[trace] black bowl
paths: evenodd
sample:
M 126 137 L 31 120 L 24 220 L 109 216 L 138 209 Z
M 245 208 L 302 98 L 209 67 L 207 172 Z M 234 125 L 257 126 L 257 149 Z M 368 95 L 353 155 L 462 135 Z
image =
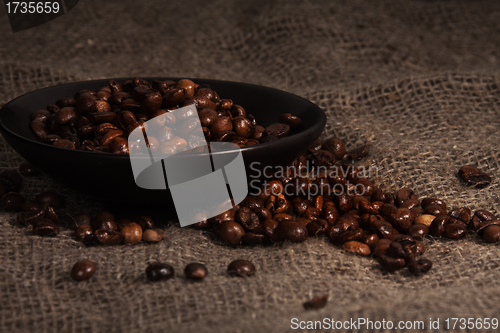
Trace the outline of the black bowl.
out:
M 35 136 L 29 125 L 29 115 L 37 109 L 44 109 L 49 104 L 53 104 L 60 98 L 72 96 L 82 89 L 95 90 L 107 84 L 111 79 L 103 79 L 65 84 L 37 90 L 21 96 L 7 103 L 0 111 L 0 131 L 7 142 L 25 159 L 46 174 L 72 188 L 89 193 L 102 200 L 130 204 L 164 206 L 172 201 L 169 190 L 151 190 L 140 188 L 135 184 L 129 156 L 120 154 L 102 153 L 65 149 L 40 142 Z M 321 134 L 326 124 L 326 116 L 320 108 L 309 101 L 295 95 L 276 89 L 244 83 L 202 79 L 192 79 L 199 84 L 208 84 L 223 98 L 230 98 L 237 104 L 241 105 L 258 120 L 259 124 L 266 126 L 277 121 L 280 114 L 289 113 L 302 118 L 302 124 L 291 132 L 291 136 L 278 140 L 242 148 L 242 153 L 246 168 L 248 181 L 256 179 L 265 167 L 267 176 L 285 167 L 302 154 Z M 165 80 L 169 78 L 144 78 L 149 81 L 156 79 Z M 117 82 L 122 82 L 128 78 L 117 78 Z

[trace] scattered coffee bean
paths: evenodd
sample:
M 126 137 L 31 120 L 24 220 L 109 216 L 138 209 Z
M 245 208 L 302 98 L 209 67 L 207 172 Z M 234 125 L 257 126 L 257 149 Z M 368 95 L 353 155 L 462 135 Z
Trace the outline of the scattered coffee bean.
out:
M 458 170 L 458 175 L 461 179 L 467 183 L 467 185 L 474 186 L 477 188 L 483 188 L 489 185 L 492 180 L 490 176 L 476 167 L 467 165 L 462 167 Z
M 150 281 L 154 281 L 167 280 L 173 277 L 174 275 L 174 270 L 172 266 L 168 264 L 164 263 L 157 262 L 149 265 L 146 269 L 146 276 Z
M 369 256 L 371 252 L 370 247 L 367 245 L 358 241 L 349 241 L 345 243 L 342 246 L 343 249 L 349 252 L 353 252 L 359 255 L 364 256 Z
M 230 276 L 250 276 L 255 274 L 256 269 L 255 267 L 250 261 L 242 259 L 238 259 L 231 262 L 228 267 L 227 271 Z
M 419 259 L 413 261 L 408 264 L 408 268 L 411 273 L 415 275 L 418 275 L 427 273 L 432 267 L 432 263 L 430 260 L 424 259 Z
M 20 212 L 22 208 L 22 205 L 25 201 L 24 197 L 20 194 L 16 192 L 9 192 L 5 194 L 1 197 L 0 204 L 6 211 Z
M 484 229 L 483 233 L 483 237 L 487 242 L 491 243 L 495 243 L 499 241 L 500 239 L 500 225 L 491 225 Z
M 185 268 L 184 273 L 186 277 L 187 278 L 193 280 L 201 280 L 205 278 L 208 273 L 206 266 L 200 263 L 189 263 Z
M 142 229 L 139 224 L 135 223 L 136 222 L 131 222 L 124 226 L 121 231 L 121 235 L 123 236 L 123 243 L 126 245 L 133 245 L 139 243 L 142 239 L 143 233 Z
M 303 307 L 307 310 L 314 309 L 312 310 L 316 310 L 325 307 L 327 303 L 328 299 L 328 295 L 323 295 L 321 296 L 317 296 L 312 299 L 311 300 L 304 303 L 303 302 Z
M 55 236 L 59 233 L 59 229 L 57 225 L 54 221 L 44 218 L 37 223 L 33 225 L 33 234 L 40 236 L 46 236 L 51 237 Z
M 166 238 L 166 234 L 163 230 L 155 228 L 151 229 L 148 229 L 144 231 L 142 236 L 142 240 L 148 242 L 159 242 Z
M 81 260 L 74 264 L 74 265 L 71 271 L 71 278 L 76 281 L 82 281 L 88 279 L 94 275 L 96 271 L 96 267 L 94 263 L 88 260 Z

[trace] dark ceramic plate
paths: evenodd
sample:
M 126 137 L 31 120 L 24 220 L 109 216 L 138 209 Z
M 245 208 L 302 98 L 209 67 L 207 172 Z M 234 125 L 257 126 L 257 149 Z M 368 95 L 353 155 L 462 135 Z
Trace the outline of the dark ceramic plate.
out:
M 65 84 L 37 90 L 21 96 L 7 103 L 0 111 L 0 131 L 7 142 L 23 157 L 46 174 L 72 188 L 89 193 L 102 200 L 130 204 L 164 206 L 172 201 L 169 190 L 149 190 L 138 187 L 135 183 L 128 155 L 91 152 L 61 148 L 40 142 L 33 133 L 29 125 L 29 115 L 37 109 L 45 109 L 46 105 L 53 104 L 60 98 L 73 96 L 77 92 L 83 89 L 96 90 L 107 83 L 112 79 L 103 79 Z M 279 114 L 290 113 L 301 118 L 303 123 L 291 132 L 291 136 L 278 140 L 242 148 L 242 152 L 249 181 L 254 179 L 259 172 L 255 166 L 259 165 L 261 170 L 267 166 L 265 174 L 272 174 L 273 168 L 285 167 L 302 154 L 319 136 L 325 127 L 326 117 L 323 111 L 317 106 L 309 101 L 290 93 L 267 87 L 235 82 L 200 79 L 192 79 L 199 84 L 208 84 L 223 98 L 229 98 L 255 116 L 259 124 L 265 126 L 278 121 Z M 143 78 L 149 81 L 156 79 L 165 80 L 169 78 Z M 117 82 L 123 82 L 128 78 L 117 78 Z M 252 162 L 257 162 L 250 168 Z

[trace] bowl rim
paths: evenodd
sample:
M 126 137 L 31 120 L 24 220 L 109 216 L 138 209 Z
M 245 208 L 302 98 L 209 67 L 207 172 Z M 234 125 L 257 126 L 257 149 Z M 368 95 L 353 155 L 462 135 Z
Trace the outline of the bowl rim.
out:
M 293 135 L 276 140 L 257 144 L 252 146 L 240 147 L 241 153 L 253 151 L 262 147 L 267 147 L 278 144 L 285 145 L 292 140 L 297 139 L 297 136 L 306 136 L 315 132 L 320 127 L 323 132 L 327 120 L 326 113 L 318 106 L 312 102 L 302 97 L 284 90 L 266 86 L 242 82 L 202 78 L 178 77 L 149 77 L 139 77 L 145 81 L 160 80 L 170 80 L 177 81 L 181 79 L 188 79 L 194 82 L 207 81 L 216 83 L 231 84 L 236 84 L 245 87 L 264 88 L 273 92 L 284 93 L 294 98 L 300 99 L 310 104 L 310 106 L 319 111 L 318 113 L 321 119 L 308 128 Z M 106 78 L 69 82 L 41 88 L 23 94 L 5 103 L 0 110 L 0 130 L 8 132 L 9 134 L 29 143 L 33 143 L 61 150 L 73 154 L 85 153 L 94 156 L 113 156 L 116 158 L 128 159 L 131 154 L 118 154 L 107 152 L 99 152 L 97 155 L 96 152 L 74 149 L 69 149 L 52 145 L 38 140 L 34 140 L 21 135 L 9 129 L 4 123 L 3 118 L 4 110 L 11 104 L 33 93 L 55 88 L 61 86 L 67 86 L 85 84 L 90 84 L 115 80 L 121 82 L 136 78 L 134 77 L 114 77 L 110 78 Z M 224 153 L 226 152 L 214 152 L 214 154 Z M 144 158 L 149 158 L 149 156 L 144 156 Z M 28 121 L 27 126 L 30 126 Z

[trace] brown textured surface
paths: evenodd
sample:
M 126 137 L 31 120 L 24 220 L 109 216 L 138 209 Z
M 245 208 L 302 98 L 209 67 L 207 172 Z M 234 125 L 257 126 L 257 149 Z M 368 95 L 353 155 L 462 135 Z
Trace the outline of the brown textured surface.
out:
M 483 208 L 500 215 L 500 137 L 498 133 L 500 126 L 500 3 L 496 1 L 335 1 L 315 2 L 217 1 L 212 2 L 118 1 L 82 1 L 69 13 L 40 27 L 12 34 L 7 20 L 0 21 L 0 105 L 21 94 L 42 87 L 77 80 L 123 76 L 178 76 L 223 79 L 267 85 L 302 95 L 321 106 L 329 116 L 325 137 L 333 135 L 345 140 L 350 148 L 364 142 L 372 143 L 371 155 L 358 164 L 379 168 L 373 182 L 389 191 L 403 186 L 412 187 L 419 196 L 437 196 L 446 199 L 451 207 L 464 205 L 474 209 Z M 499 317 L 500 246 L 485 244 L 475 234 L 460 242 L 426 239 L 427 257 L 435 262 L 432 272 L 420 278 L 411 277 L 406 270 L 392 274 L 383 273 L 376 261 L 347 254 L 324 239 L 308 239 L 305 243 L 249 248 L 230 249 L 209 233 L 166 225 L 168 240 L 156 245 L 85 247 L 74 240 L 69 230 L 52 239 L 39 238 L 14 223 L 14 215 L 1 211 L 0 222 L 0 331 L 41 332 L 280 332 L 289 331 L 291 317 L 306 320 L 365 318 L 372 320 L 424 320 L 428 329 L 428 317 Z M 26 179 L 22 192 L 29 198 L 44 189 L 58 189 L 68 202 L 67 212 L 96 211 L 102 204 L 42 177 Z M 480 190 L 464 186 L 454 174 L 465 163 L 477 165 L 494 177 L 490 187 Z M 176 279 L 163 283 L 148 283 L 143 273 L 148 261 L 170 261 L 176 270 Z M 68 275 L 74 262 L 88 257 L 97 263 L 97 272 L 89 282 L 75 283 Z M 225 270 L 229 261 L 243 257 L 256 263 L 257 275 L 244 279 L 227 277 Z M 191 283 L 182 278 L 183 267 L 192 260 L 206 263 L 210 273 L 202 283 Z M 23 160 L 0 139 L 0 170 L 16 168 Z M 330 303 L 319 311 L 305 311 L 301 303 L 326 292 Z M 0 16 L 6 18 L 3 5 Z

